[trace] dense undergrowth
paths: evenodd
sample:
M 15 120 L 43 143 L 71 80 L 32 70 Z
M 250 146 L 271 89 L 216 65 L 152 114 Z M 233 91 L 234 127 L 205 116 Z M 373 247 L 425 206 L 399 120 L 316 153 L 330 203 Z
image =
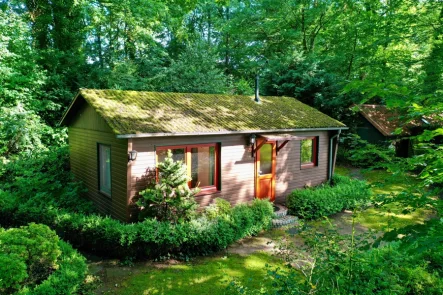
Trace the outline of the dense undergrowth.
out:
M 319 219 L 305 223 L 298 234 L 304 243 L 296 243 L 288 236 L 283 238 L 278 245 L 279 256 L 287 262 L 288 267 L 269 268 L 267 275 L 263 277 L 264 282 L 262 288 L 251 288 L 238 281 L 232 281 L 227 294 L 298 294 L 324 294 L 328 295 L 349 294 L 361 295 L 382 294 L 443 294 L 443 238 L 441 234 L 443 230 L 442 202 L 432 195 L 433 190 L 425 190 L 419 195 L 420 180 L 413 176 L 398 175 L 381 170 L 368 170 L 358 175 L 370 180 L 372 193 L 371 201 L 374 206 L 370 208 L 372 214 L 377 214 L 376 220 L 386 223 L 383 227 L 370 227 L 381 231 L 367 229 L 362 231 L 361 217 L 368 215 L 366 207 L 356 206 L 346 223 L 348 228 L 337 228 L 334 221 L 322 216 L 323 222 Z M 401 213 L 408 217 L 421 213 L 428 216 L 420 216 L 421 221 L 401 223 L 397 220 Z
M 255 234 L 270 226 L 273 215 L 272 205 L 267 201 L 256 200 L 249 205 L 243 204 L 230 209 L 219 216 L 203 215 L 190 221 L 176 224 L 150 219 L 131 224 L 126 224 L 105 216 L 93 213 L 92 204 L 78 195 L 82 190 L 80 184 L 74 182 L 67 166 L 67 149 L 62 149 L 51 152 L 44 152 L 39 155 L 15 161 L 2 168 L 0 194 L 0 221 L 2 226 L 15 226 L 35 222 L 46 224 L 57 232 L 61 238 L 70 242 L 75 246 L 105 256 L 124 258 L 138 258 L 142 257 L 157 258 L 173 256 L 184 259 L 190 256 L 203 255 L 225 248 L 236 240 Z

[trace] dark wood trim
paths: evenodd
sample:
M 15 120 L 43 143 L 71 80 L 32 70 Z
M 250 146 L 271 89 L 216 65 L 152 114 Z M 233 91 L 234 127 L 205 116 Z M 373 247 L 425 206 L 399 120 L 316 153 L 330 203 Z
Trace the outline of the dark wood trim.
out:
M 267 140 L 265 139 L 261 140 L 259 141 L 261 141 L 260 144 L 257 145 L 255 149 L 254 150 L 254 146 L 252 152 L 254 154 L 255 154 L 259 151 L 264 144 L 267 143 Z
M 318 136 L 314 136 L 310 137 L 307 137 L 302 140 L 306 140 L 310 139 L 313 141 L 312 148 L 312 158 L 313 156 L 312 162 L 308 163 L 301 163 L 301 160 L 302 152 L 301 146 L 302 144 L 300 140 L 300 164 L 301 169 L 312 168 L 318 166 L 318 153 L 319 147 L 318 149 L 319 140 Z

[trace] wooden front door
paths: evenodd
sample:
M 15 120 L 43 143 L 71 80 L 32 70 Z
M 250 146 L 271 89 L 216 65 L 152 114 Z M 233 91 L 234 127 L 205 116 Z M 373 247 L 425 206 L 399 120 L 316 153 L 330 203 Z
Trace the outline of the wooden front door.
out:
M 268 198 L 273 202 L 275 198 L 275 184 L 276 150 L 276 143 L 271 141 L 265 143 L 258 141 L 257 144 L 258 149 L 256 155 L 256 197 L 261 199 Z

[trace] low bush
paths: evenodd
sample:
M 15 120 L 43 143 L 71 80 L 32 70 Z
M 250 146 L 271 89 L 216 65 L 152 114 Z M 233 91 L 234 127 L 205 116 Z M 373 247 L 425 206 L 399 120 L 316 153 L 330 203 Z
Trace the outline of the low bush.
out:
M 153 219 L 148 219 L 138 223 L 126 224 L 114 219 L 93 214 L 86 215 L 79 213 L 74 213 L 54 208 L 41 209 L 40 216 L 44 216 L 41 220 L 56 231 L 62 239 L 70 241 L 74 246 L 103 255 L 120 258 L 135 258 L 140 257 L 157 258 L 172 255 L 178 258 L 185 258 L 190 256 L 203 255 L 223 249 L 238 239 L 257 234 L 261 230 L 269 228 L 272 222 L 273 208 L 270 202 L 265 200 L 255 200 L 249 205 L 241 205 L 231 208 L 228 213 L 227 217 L 217 217 L 211 220 L 205 216 L 186 222 L 175 224 L 165 221 L 160 221 Z M 25 210 L 16 209 L 13 216 L 12 223 L 18 224 L 34 221 L 38 216 Z M 0 213 L 4 208 L 0 208 Z
M 204 213 L 207 218 L 211 220 L 216 218 L 219 217 L 228 217 L 228 216 L 231 211 L 231 204 L 227 201 L 223 199 L 219 198 L 214 199 L 214 203 L 206 207 Z
M 87 265 L 84 258 L 80 255 L 68 244 L 59 240 L 56 234 L 45 225 L 37 224 L 33 224 L 19 228 L 12 228 L 0 231 L 0 294 L 73 294 L 82 284 L 86 276 Z
M 340 212 L 345 209 L 351 209 L 368 204 L 371 192 L 367 183 L 363 181 L 344 176 L 336 175 L 333 178 L 334 185 L 325 184 L 312 188 L 300 190 L 295 190 L 287 197 L 287 206 L 291 213 L 300 217 L 307 219 L 313 219 L 329 215 Z

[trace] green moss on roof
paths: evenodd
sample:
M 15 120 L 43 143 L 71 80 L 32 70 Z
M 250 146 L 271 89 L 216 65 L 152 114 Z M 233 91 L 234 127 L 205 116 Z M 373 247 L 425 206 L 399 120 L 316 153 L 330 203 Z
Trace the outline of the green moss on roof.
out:
M 287 97 L 261 97 L 261 103 L 256 103 L 253 97 L 236 95 L 206 94 L 171 93 L 107 90 L 81 89 L 80 94 L 105 120 L 116 134 L 163 133 L 198 133 L 228 131 L 271 130 L 305 128 L 346 127 L 342 123 L 293 98 Z

